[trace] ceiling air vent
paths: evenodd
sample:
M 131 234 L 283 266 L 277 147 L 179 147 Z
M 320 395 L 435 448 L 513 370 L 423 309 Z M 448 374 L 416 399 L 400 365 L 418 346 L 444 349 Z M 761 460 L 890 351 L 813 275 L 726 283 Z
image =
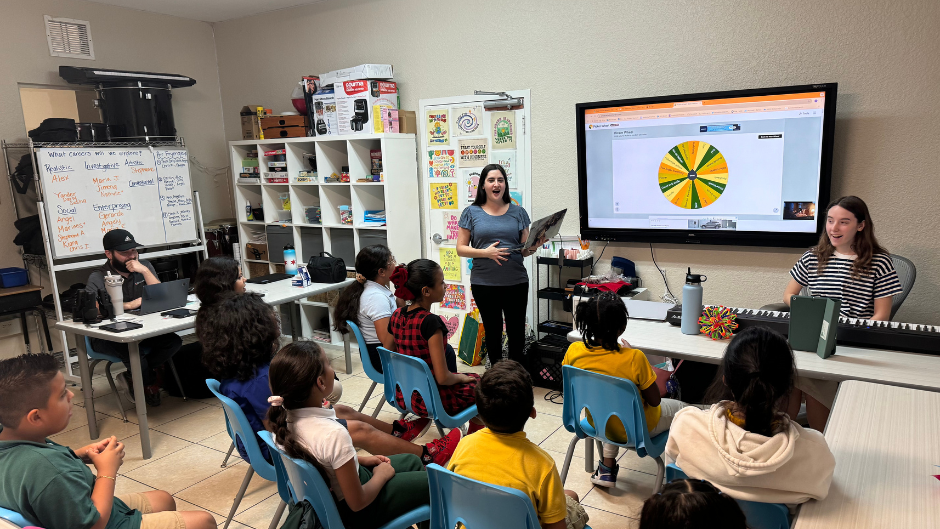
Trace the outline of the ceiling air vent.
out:
M 94 54 L 89 22 L 85 21 L 63 18 L 55 18 L 45 15 L 44 17 L 49 48 L 51 55 L 57 57 L 84 59 L 95 59 Z

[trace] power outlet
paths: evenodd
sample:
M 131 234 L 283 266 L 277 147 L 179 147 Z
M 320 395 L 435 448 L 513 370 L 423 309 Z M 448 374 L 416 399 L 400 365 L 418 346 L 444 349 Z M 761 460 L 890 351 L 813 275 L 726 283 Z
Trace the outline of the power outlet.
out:
M 22 327 L 20 319 L 16 318 L 12 318 L 6 320 L 0 321 L 0 337 L 12 336 L 22 334 Z

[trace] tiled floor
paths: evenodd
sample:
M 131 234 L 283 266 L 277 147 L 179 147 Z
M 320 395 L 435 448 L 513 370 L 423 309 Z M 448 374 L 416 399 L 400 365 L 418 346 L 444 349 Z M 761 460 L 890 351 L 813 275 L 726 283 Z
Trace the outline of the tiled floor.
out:
M 94 379 L 96 411 L 101 438 L 113 435 L 126 444 L 126 456 L 116 486 L 117 494 L 159 489 L 172 493 L 180 510 L 195 509 L 210 511 L 221 525 L 228 513 L 248 467 L 235 452 L 224 469 L 220 465 L 231 442 L 225 431 L 224 416 L 217 399 L 185 400 L 165 396 L 162 406 L 148 410 L 153 457 L 148 461 L 141 458 L 138 427 L 133 405 L 124 403 L 129 422 L 123 423 L 101 366 Z M 580 443 L 571 464 L 566 487 L 577 492 L 590 517 L 589 523 L 594 529 L 637 527 L 642 502 L 651 494 L 656 470 L 655 462 L 628 452 L 620 457 L 621 470 L 616 489 L 595 488 L 590 482 L 588 474 L 584 472 L 583 447 Z M 525 429 L 529 438 L 551 454 L 560 470 L 571 435 L 562 426 L 561 405 L 544 400 L 547 390 L 535 387 L 535 404 L 538 414 L 537 418 L 528 422 Z M 255 475 L 230 527 L 234 529 L 267 529 L 279 502 L 275 485 Z M 342 350 L 328 349 L 328 353 L 345 390 L 340 401 L 357 409 L 371 384 L 354 353 L 352 375 L 346 375 Z M 76 448 L 90 443 L 81 391 L 77 391 L 73 404 L 77 405 L 68 428 L 51 439 Z M 378 417 L 389 422 L 398 417 L 386 403 Z M 370 413 L 379 402 L 381 392 L 376 390 L 363 412 Z M 425 443 L 438 436 L 432 427 L 417 443 Z M 483 367 L 467 368 L 462 366 L 460 371 L 483 372 Z

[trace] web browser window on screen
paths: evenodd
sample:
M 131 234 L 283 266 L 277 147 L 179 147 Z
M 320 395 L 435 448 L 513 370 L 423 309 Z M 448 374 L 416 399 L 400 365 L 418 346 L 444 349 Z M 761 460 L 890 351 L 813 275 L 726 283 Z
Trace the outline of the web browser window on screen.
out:
M 823 129 L 824 92 L 803 93 L 590 109 L 585 111 L 585 156 L 588 190 L 588 225 L 594 228 L 612 228 L 800 232 L 815 232 L 815 207 L 818 200 Z

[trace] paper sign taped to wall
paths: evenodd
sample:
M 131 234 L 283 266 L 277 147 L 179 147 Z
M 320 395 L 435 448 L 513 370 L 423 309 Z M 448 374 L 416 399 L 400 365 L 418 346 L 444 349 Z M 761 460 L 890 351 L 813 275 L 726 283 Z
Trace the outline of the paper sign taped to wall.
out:
M 492 150 L 514 150 L 516 147 L 516 137 L 517 133 L 515 119 L 515 112 L 510 111 L 504 112 L 493 112 L 491 115 L 491 123 L 490 128 L 492 140 Z
M 442 308 L 446 308 L 460 310 L 466 310 L 467 305 L 466 300 L 465 287 L 461 284 L 445 284 L 445 291 L 444 298 L 440 305 Z
M 444 145 L 450 145 L 450 125 L 448 117 L 448 109 L 440 109 L 426 110 L 425 123 L 427 134 L 427 146 Z
M 444 280 L 457 282 L 461 281 L 461 272 L 460 259 L 455 248 L 442 247 L 439 251 L 439 261 L 444 274 Z
M 483 139 L 463 139 L 459 140 L 459 159 L 460 167 L 464 168 L 473 167 L 484 167 L 487 163 L 487 142 L 485 138 Z
M 502 166 L 506 173 L 507 185 L 509 189 L 519 189 L 519 184 L 518 179 L 516 176 L 516 151 L 494 151 L 490 153 L 490 162 Z
M 430 183 L 431 205 L 431 209 L 458 209 L 457 198 L 457 183 Z
M 450 178 L 455 177 L 456 152 L 452 149 L 428 149 L 428 178 Z
M 480 174 L 479 169 L 461 169 L 460 172 L 462 185 L 466 192 L 462 194 L 466 200 L 466 204 L 470 204 L 475 200 L 480 179 Z
M 482 124 L 483 106 L 472 106 L 470 107 L 456 108 L 452 109 L 452 113 L 454 125 L 454 136 L 459 136 L 480 135 L 485 132 L 481 129 Z

